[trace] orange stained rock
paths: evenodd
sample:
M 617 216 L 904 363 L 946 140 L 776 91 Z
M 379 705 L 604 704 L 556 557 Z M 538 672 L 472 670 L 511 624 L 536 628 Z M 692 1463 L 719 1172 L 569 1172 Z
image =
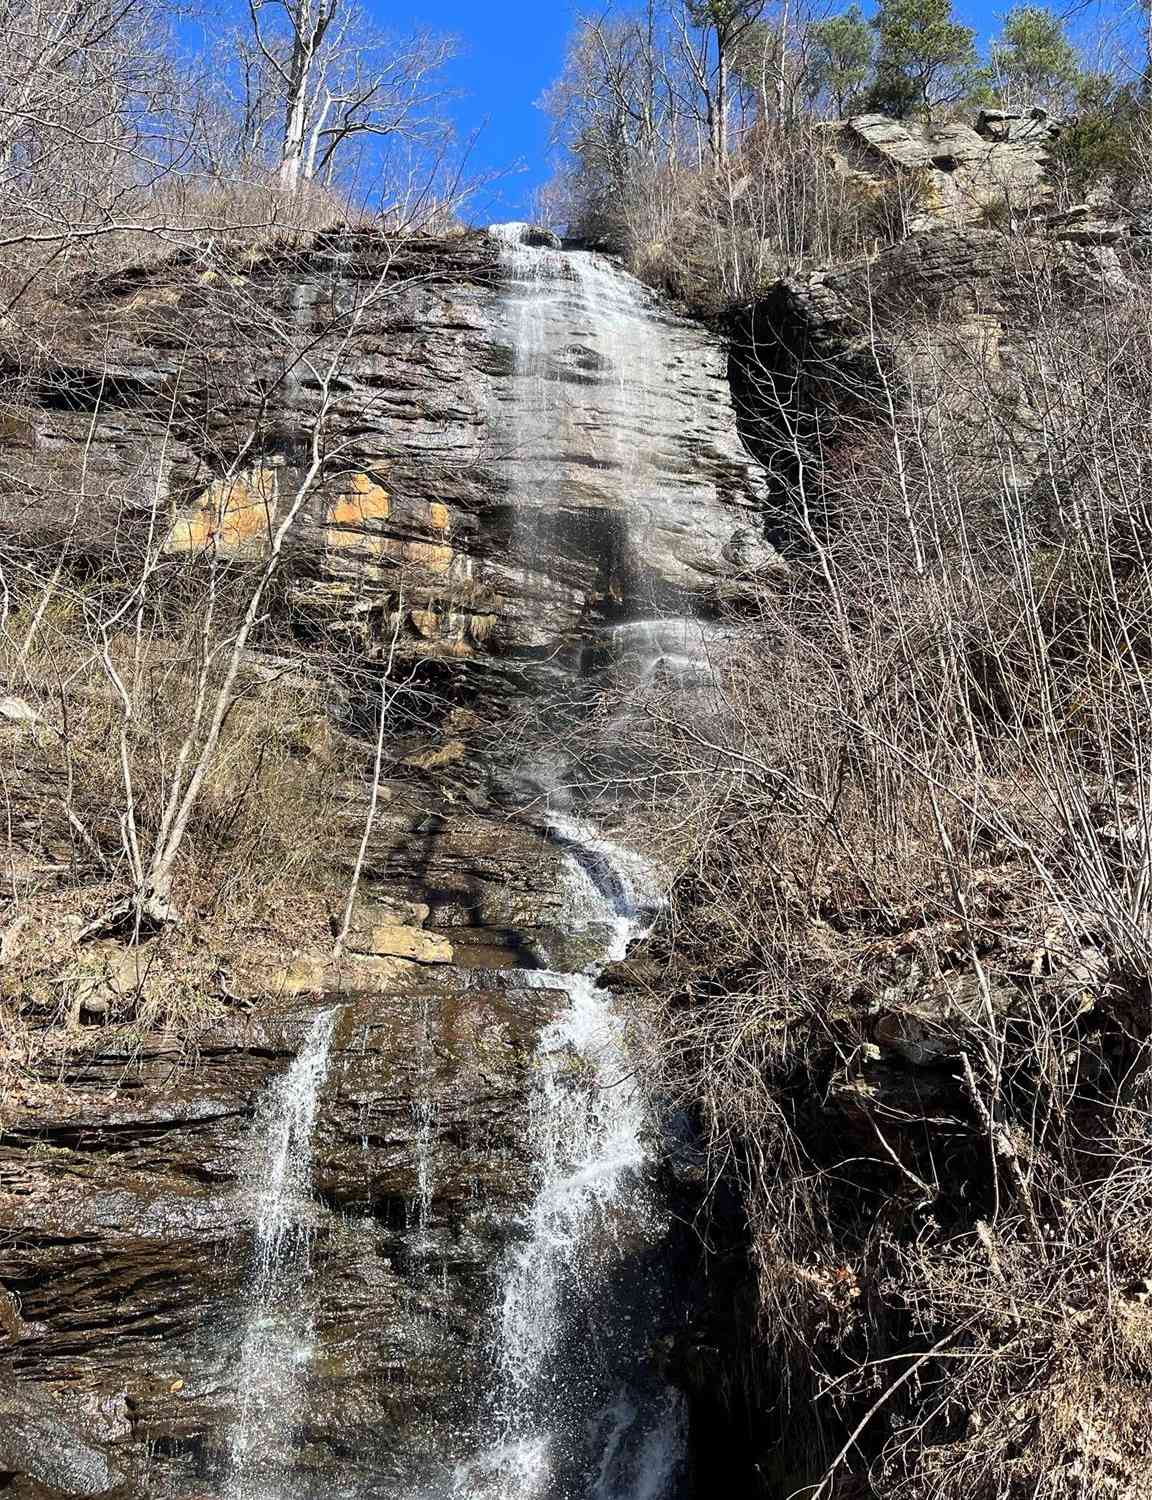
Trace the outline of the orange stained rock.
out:
M 440 616 L 436 611 L 427 609 L 413 609 L 410 613 L 410 620 L 417 633 L 426 639 L 431 639 L 440 635 Z
M 405 561 L 434 572 L 448 572 L 455 555 L 454 549 L 447 544 L 416 541 L 410 541 L 403 544 L 402 554 Z
M 366 539 L 360 534 L 369 523 L 387 520 L 392 509 L 388 492 L 368 474 L 358 473 L 352 476 L 349 488 L 335 498 L 326 513 L 327 539 L 329 545 L 337 548 L 362 547 Z
M 278 494 L 278 473 L 273 469 L 258 467 L 234 478 L 217 480 L 204 492 L 189 513 L 177 519 L 169 536 L 166 548 L 169 552 L 193 552 L 214 544 L 224 555 L 250 552 L 266 540 L 276 513 Z

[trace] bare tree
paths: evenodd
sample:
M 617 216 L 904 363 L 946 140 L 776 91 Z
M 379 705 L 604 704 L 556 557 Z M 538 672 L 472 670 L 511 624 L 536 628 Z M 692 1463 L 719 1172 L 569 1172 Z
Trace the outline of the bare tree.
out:
M 422 31 L 402 40 L 384 38 L 373 32 L 359 8 L 345 0 L 248 0 L 249 27 L 239 46 L 238 78 L 245 122 L 256 143 L 273 129 L 273 114 L 280 116 L 274 142 L 280 185 L 289 192 L 314 179 L 330 181 L 352 143 L 379 142 L 398 135 L 419 136 L 434 127 L 434 110 L 444 91 L 436 75 L 453 53 L 453 41 Z
M 40 0 L 4 0 L 0 7 L 0 251 L 19 245 L 57 253 L 103 236 L 140 212 L 141 196 L 181 166 L 186 140 L 178 116 L 178 73 L 165 57 L 163 17 L 149 0 L 74 0 L 61 6 Z M 25 252 L 23 271 L 31 269 Z
M 685 101 L 663 17 L 653 0 L 639 12 L 582 19 L 570 44 L 563 74 L 545 94 L 542 103 L 554 121 L 554 138 L 571 152 L 579 167 L 572 180 L 581 203 L 570 205 L 588 230 L 611 226 L 639 180 L 651 177 L 661 163 L 675 162 L 684 146 L 683 127 L 687 119 Z
M 741 44 L 762 14 L 766 0 L 683 0 L 673 11 L 674 24 L 684 62 L 694 82 L 705 124 L 713 165 L 718 169 L 728 156 L 732 97 L 732 66 Z

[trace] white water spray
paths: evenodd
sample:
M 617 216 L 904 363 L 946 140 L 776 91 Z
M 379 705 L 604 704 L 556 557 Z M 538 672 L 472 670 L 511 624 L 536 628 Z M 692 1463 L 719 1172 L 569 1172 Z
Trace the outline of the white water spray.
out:
M 566 252 L 522 243 L 527 226 L 509 223 L 490 230 L 500 244 L 506 280 L 506 327 L 513 354 L 511 404 L 500 426 L 510 439 L 505 461 L 510 497 L 520 517 L 518 551 L 532 555 L 531 529 L 546 540 L 559 510 L 603 509 L 606 499 L 629 520 L 624 541 L 630 555 L 621 565 L 638 569 L 653 498 L 639 493 L 638 478 L 653 471 L 650 434 L 653 403 L 663 399 L 667 382 L 654 378 L 652 368 L 660 353 L 650 297 L 639 284 L 589 252 Z
M 255 1197 L 255 1233 L 249 1291 L 249 1311 L 237 1369 L 238 1409 L 230 1434 L 226 1494 L 233 1500 L 281 1500 L 292 1465 L 292 1446 L 303 1410 L 302 1380 L 312 1354 L 312 1321 L 301 1289 L 306 1281 L 315 1210 L 311 1189 L 313 1139 L 320 1091 L 327 1075 L 337 1012 L 334 1007 L 316 1016 L 289 1071 L 269 1090 L 258 1117 L 263 1127 L 250 1162 L 250 1179 Z

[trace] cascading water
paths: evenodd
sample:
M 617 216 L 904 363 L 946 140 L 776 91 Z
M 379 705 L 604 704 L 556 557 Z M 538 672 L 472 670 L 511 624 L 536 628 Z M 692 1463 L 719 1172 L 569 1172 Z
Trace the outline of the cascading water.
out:
M 451 1500 L 675 1500 L 685 1468 L 684 1418 L 680 1399 L 661 1374 L 652 1346 L 663 1317 L 667 1216 L 653 1181 L 658 1122 L 638 1081 L 626 1021 L 599 977 L 653 921 L 661 900 L 646 862 L 581 820 L 554 809 L 566 798 L 551 795 L 543 833 L 562 855 L 568 897 L 565 927 L 594 955 L 579 972 L 558 972 L 545 952 L 541 968 L 515 971 L 515 984 L 560 992 L 567 999 L 540 1035 L 526 1137 L 536 1171 L 535 1192 L 505 1262 L 493 1336 L 494 1375 L 475 1456 L 420 1495 Z M 675 400 L 650 294 L 596 255 L 523 244 L 523 226 L 497 228 L 508 276 L 507 329 L 514 364 L 510 403 L 502 418 L 516 557 L 532 562 L 566 554 L 561 529 L 579 525 L 607 623 L 586 651 L 625 696 L 661 673 L 693 691 L 708 683 L 706 629 L 685 611 L 685 594 L 646 584 L 645 557 L 653 537 L 684 533 L 684 517 L 659 484 L 677 458 L 655 451 L 648 414 L 653 402 Z M 239 1408 L 230 1441 L 227 1500 L 285 1500 L 293 1494 L 292 1445 L 298 1439 L 313 1335 L 308 1301 L 311 1151 L 318 1096 L 326 1075 L 336 1012 L 318 1016 L 289 1072 L 269 1093 L 250 1173 L 257 1206 L 249 1316 L 238 1366 Z M 418 1086 L 411 1108 L 417 1182 L 410 1227 L 421 1253 L 430 1254 L 434 1120 L 429 1080 L 434 1066 L 426 996 L 412 1032 Z M 554 793 L 567 769 L 558 754 L 551 763 Z
M 529 1143 L 537 1168 L 537 1191 L 505 1270 L 496 1351 L 497 1374 L 491 1446 L 458 1472 L 454 1495 L 469 1500 L 670 1500 L 684 1465 L 683 1419 L 679 1398 L 653 1368 L 651 1337 L 661 1291 L 659 1251 L 666 1223 L 650 1178 L 655 1123 L 634 1073 L 624 1021 L 597 975 L 649 926 L 659 904 L 652 875 L 638 855 L 613 843 L 578 819 L 552 813 L 547 836 L 563 851 L 569 891 L 567 926 L 603 935 L 597 956 L 582 972 L 524 971 L 518 981 L 566 993 L 568 1003 L 540 1036 L 538 1082 L 529 1118 Z M 562 509 L 603 509 L 612 501 L 615 584 L 623 599 L 622 575 L 637 580 L 654 507 L 641 499 L 634 479 L 647 463 L 652 321 L 640 288 L 594 255 L 527 245 L 523 225 L 496 226 L 510 287 L 508 329 L 514 356 L 515 399 L 507 419 L 509 488 L 523 552 L 548 545 Z M 664 657 L 684 676 L 701 632 L 694 621 L 659 618 L 624 627 L 633 677 L 644 683 Z M 557 319 L 580 334 L 557 347 Z M 548 454 L 564 453 L 563 474 L 550 472 Z
M 529 1145 L 537 1166 L 538 1187 L 524 1223 L 524 1237 L 506 1265 L 496 1352 L 495 1441 L 485 1454 L 461 1470 L 454 1490 L 464 1500 L 666 1500 L 683 1463 L 682 1415 L 677 1397 L 649 1368 L 647 1332 L 659 1281 L 617 1277 L 623 1265 L 639 1269 L 663 1237 L 663 1213 L 650 1182 L 652 1120 L 630 1060 L 623 1019 L 595 976 L 603 965 L 624 956 L 631 941 L 649 925 L 659 902 L 644 861 L 572 818 L 555 816 L 549 834 L 565 852 L 571 929 L 592 928 L 605 935 L 600 958 L 584 973 L 524 970 L 518 981 L 566 993 L 569 1003 L 541 1034 L 538 1050 L 539 1079 L 528 1122 Z
M 553 590 L 570 586 L 553 572 L 558 559 L 585 559 L 589 570 L 571 575 L 585 587 L 585 609 L 593 605 L 606 622 L 583 641 L 585 661 L 596 668 L 601 687 L 621 699 L 621 717 L 629 716 L 628 695 L 668 683 L 700 694 L 690 713 L 715 711 L 711 644 L 720 627 L 694 614 L 701 568 L 723 545 L 710 535 L 683 484 L 686 460 L 672 436 L 687 418 L 678 370 L 685 356 L 665 308 L 642 284 L 595 253 L 530 243 L 527 225 L 494 226 L 505 274 L 505 330 L 512 356 L 505 408 L 494 416 L 505 441 L 503 465 L 512 520 L 512 555 L 527 562 L 524 588 L 540 590 L 540 617 L 546 621 Z M 562 779 L 562 761 L 543 755 L 524 778 L 548 791 L 547 762 L 552 764 L 555 785 Z
M 546 573 L 548 556 L 588 557 L 599 572 L 596 588 L 610 608 L 650 617 L 679 616 L 725 541 L 712 532 L 687 479 L 692 460 L 679 445 L 677 436 L 691 425 L 693 407 L 678 373 L 686 355 L 666 308 L 637 280 L 594 253 L 525 243 L 526 225 L 509 223 L 490 230 L 500 244 L 504 275 L 504 327 L 513 360 L 502 411 L 494 413 L 513 524 L 513 555 Z
M 579 251 L 567 252 L 523 243 L 525 224 L 494 226 L 492 233 L 501 243 L 507 285 L 508 333 L 514 353 L 513 402 L 502 425 L 509 441 L 507 460 L 510 494 L 517 513 L 519 550 L 531 559 L 533 532 L 542 544 L 553 534 L 560 509 L 601 508 L 607 488 L 627 495 L 629 513 L 626 544 L 633 555 L 611 560 L 624 569 L 636 569 L 636 549 L 643 541 L 643 500 L 628 478 L 644 466 L 648 442 L 645 409 L 653 394 L 646 370 L 650 361 L 651 321 L 639 287 L 610 272 L 598 256 Z
M 327 1076 L 337 1008 L 322 1011 L 311 1025 L 291 1066 L 269 1091 L 261 1107 L 248 1171 L 249 1188 L 255 1203 L 255 1231 L 249 1289 L 249 1309 L 237 1368 L 238 1408 L 230 1433 L 226 1495 L 232 1500 L 279 1500 L 292 1489 L 293 1443 L 303 1411 L 302 1386 L 311 1351 L 312 1323 L 304 1291 L 307 1281 L 315 1208 L 311 1193 L 312 1145 L 320 1091 Z

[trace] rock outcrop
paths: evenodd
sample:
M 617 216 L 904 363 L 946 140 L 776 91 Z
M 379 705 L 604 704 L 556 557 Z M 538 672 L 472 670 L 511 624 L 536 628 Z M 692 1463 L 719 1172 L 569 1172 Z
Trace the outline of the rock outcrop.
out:
M 314 1008 L 240 1022 L 185 1049 L 171 1037 L 145 1036 L 132 1053 L 99 1048 L 69 1067 L 66 1104 L 26 1110 L 8 1123 L 0 1148 L 0 1195 L 4 1226 L 0 1279 L 14 1309 L 3 1330 L 3 1356 L 16 1384 L 0 1388 L 0 1413 L 20 1410 L 24 1426 L 48 1423 L 42 1391 L 58 1393 L 51 1444 L 26 1433 L 27 1458 L 16 1455 L 23 1427 L 13 1418 L 0 1435 L 0 1471 L 26 1473 L 50 1494 L 99 1494 L 118 1483 L 109 1460 L 153 1493 L 193 1493 L 219 1480 L 238 1396 L 235 1383 L 252 1212 L 247 1171 L 253 1101 L 292 1057 Z M 481 1386 L 495 1269 L 527 1189 L 522 1122 L 533 1044 L 552 997 L 545 990 L 429 990 L 402 998 L 341 996 L 334 1054 L 317 1124 L 314 1276 L 300 1293 L 312 1299 L 317 1341 L 301 1464 L 320 1488 L 355 1475 L 375 1494 L 405 1496 L 417 1477 L 441 1475 L 453 1456 L 447 1434 L 465 1442 L 473 1403 Z M 420 1182 L 426 1184 L 425 1223 L 415 1223 Z
M 900 121 L 878 113 L 860 114 L 828 128 L 830 145 L 842 169 L 871 190 L 893 188 L 906 194 L 905 223 L 911 232 L 1025 219 L 1048 204 L 1053 196 L 1050 178 L 1051 148 L 1062 132 L 1062 122 L 1050 119 L 1042 109 L 1023 117 L 995 111 L 982 111 L 973 126 L 959 121 L 938 125 L 920 121 Z
M 1045 414 L 1037 400 L 1037 373 L 1051 367 L 1060 338 L 1046 310 L 1059 306 L 1070 321 L 1088 310 L 1124 305 L 1141 283 L 1140 264 L 1114 243 L 1085 242 L 1045 233 L 1015 239 L 981 228 L 938 228 L 888 247 L 872 258 L 778 282 L 739 316 L 731 372 L 745 438 L 770 472 L 788 480 L 800 453 L 818 463 L 887 417 L 889 397 L 898 410 L 913 390 L 921 407 L 946 411 L 952 432 L 966 430 L 972 461 L 998 464 L 1007 444 L 1024 479 L 1045 452 Z M 780 524 L 787 532 L 786 499 Z
M 6 1373 L 0 1375 L 0 1482 L 10 1494 L 31 1496 L 94 1496 L 127 1491 L 123 1475 L 113 1468 L 100 1450 L 86 1435 L 80 1422 L 66 1418 L 59 1405 L 37 1387 L 17 1381 Z M 10 1313 L 12 1337 L 19 1337 L 20 1323 L 14 1312 Z

